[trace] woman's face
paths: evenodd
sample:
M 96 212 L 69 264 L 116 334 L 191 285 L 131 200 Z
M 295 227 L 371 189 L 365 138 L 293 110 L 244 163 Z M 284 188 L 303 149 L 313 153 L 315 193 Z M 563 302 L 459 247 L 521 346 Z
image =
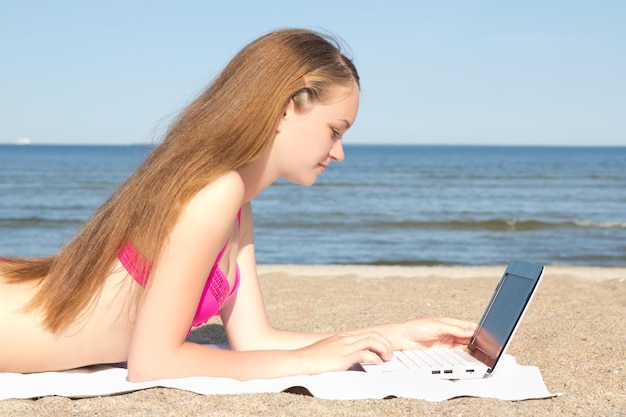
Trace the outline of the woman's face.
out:
M 318 175 L 324 171 L 331 161 L 341 162 L 344 158 L 342 139 L 343 135 L 354 122 L 357 114 L 359 102 L 359 91 L 356 85 L 352 87 L 337 86 L 332 92 L 331 97 L 327 102 L 314 104 L 309 110 L 302 112 L 296 111 L 293 98 L 286 107 L 283 116 L 279 124 L 274 144 L 275 161 L 279 176 L 296 183 L 303 185 L 311 185 L 315 183 Z

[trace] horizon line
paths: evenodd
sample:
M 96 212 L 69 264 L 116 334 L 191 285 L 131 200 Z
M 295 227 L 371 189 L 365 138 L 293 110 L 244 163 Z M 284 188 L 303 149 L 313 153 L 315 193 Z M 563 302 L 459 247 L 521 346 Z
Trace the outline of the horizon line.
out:
M 444 146 L 457 147 L 544 147 L 581 148 L 621 148 L 626 147 L 626 145 L 610 144 L 540 144 L 498 143 L 433 143 L 429 142 L 419 143 L 391 142 L 353 142 L 351 143 L 344 143 L 344 146 L 437 146 L 446 147 Z M 128 146 L 157 146 L 161 143 L 134 142 L 130 143 L 100 142 L 95 143 L 83 142 L 58 142 L 42 143 L 32 142 L 25 143 L 15 142 L 4 142 L 0 141 L 1 146 L 31 147 L 44 146 L 117 146 L 121 147 Z

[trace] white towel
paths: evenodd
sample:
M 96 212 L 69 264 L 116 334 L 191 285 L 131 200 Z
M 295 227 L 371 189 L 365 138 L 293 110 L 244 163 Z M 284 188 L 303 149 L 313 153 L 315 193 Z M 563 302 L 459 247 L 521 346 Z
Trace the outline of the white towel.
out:
M 400 397 L 420 399 L 430 401 L 441 401 L 462 396 L 517 400 L 548 398 L 560 394 L 552 394 L 547 390 L 538 367 L 518 365 L 511 355 L 503 355 L 495 372 L 488 378 L 452 381 L 420 377 L 406 373 L 371 374 L 359 371 L 333 372 L 310 376 L 304 375 L 272 379 L 241 381 L 225 378 L 193 377 L 137 383 L 128 382 L 126 368 L 106 366 L 96 366 L 69 371 L 28 374 L 0 373 L 0 399 L 22 399 L 49 396 L 60 396 L 77 398 L 117 394 L 155 387 L 169 387 L 206 395 L 221 394 L 296 392 L 307 392 L 316 397 L 329 400 L 358 399 L 380 399 L 390 397 Z

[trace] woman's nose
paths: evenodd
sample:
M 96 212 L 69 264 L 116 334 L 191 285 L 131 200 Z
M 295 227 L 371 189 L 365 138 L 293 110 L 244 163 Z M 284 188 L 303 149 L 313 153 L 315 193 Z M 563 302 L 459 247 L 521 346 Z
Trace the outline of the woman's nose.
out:
M 343 145 L 341 140 L 336 140 L 333 144 L 333 145 L 330 151 L 330 156 L 334 161 L 341 162 L 344 160 L 345 156 L 343 148 Z

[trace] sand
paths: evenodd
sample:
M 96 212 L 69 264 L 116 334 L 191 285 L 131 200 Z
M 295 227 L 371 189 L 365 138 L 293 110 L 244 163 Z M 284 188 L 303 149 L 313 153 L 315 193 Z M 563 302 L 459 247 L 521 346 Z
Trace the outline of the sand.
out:
M 460 398 L 438 403 L 398 398 L 381 400 L 329 401 L 296 394 L 255 394 L 220 396 L 204 396 L 179 390 L 156 388 L 115 396 L 81 399 L 46 397 L 34 400 L 0 400 L 0 415 L 21 416 L 67 415 L 88 416 L 277 416 L 286 415 L 309 416 L 396 416 L 419 415 L 455 416 L 491 415 L 504 416 L 626 416 L 626 268 L 548 266 L 544 280 L 509 350 L 520 364 L 539 366 L 549 391 L 564 394 L 550 399 L 515 402 L 474 398 Z M 478 320 L 504 267 L 423 267 L 262 265 L 259 271 L 269 317 L 276 327 L 293 330 L 320 331 L 342 330 L 430 315 Z M 191 334 L 191 340 L 207 343 L 223 343 L 224 337 L 219 321 L 215 320 Z

